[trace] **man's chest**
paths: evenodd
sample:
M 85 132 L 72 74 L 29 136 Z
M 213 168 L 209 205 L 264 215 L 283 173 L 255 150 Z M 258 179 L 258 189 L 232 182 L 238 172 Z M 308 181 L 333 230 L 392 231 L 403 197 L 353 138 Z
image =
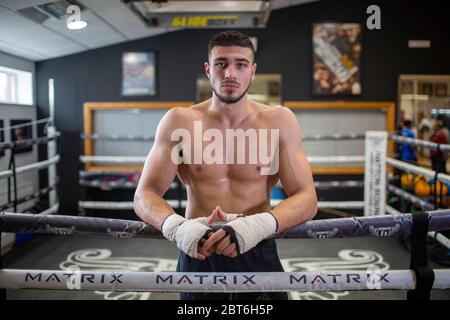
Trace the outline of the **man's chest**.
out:
M 254 176 L 267 175 L 271 168 L 278 162 L 279 150 L 279 131 L 270 128 L 250 126 L 237 128 L 228 128 L 206 127 L 194 124 L 193 130 L 183 130 L 183 136 L 174 137 L 179 141 L 177 145 L 176 153 L 181 157 L 180 162 L 187 166 L 191 172 L 208 176 L 225 176 L 235 178 L 242 177 L 249 178 Z

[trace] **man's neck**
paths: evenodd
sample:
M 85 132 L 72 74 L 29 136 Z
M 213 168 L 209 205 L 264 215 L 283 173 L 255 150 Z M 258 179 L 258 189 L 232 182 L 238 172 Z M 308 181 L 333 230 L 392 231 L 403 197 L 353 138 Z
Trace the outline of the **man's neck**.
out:
M 250 106 L 250 101 L 246 95 L 237 102 L 232 104 L 228 104 L 221 101 L 218 97 L 213 94 L 209 108 L 209 111 L 214 114 L 215 117 L 225 125 L 229 126 L 233 126 L 238 124 L 244 119 L 251 113 Z

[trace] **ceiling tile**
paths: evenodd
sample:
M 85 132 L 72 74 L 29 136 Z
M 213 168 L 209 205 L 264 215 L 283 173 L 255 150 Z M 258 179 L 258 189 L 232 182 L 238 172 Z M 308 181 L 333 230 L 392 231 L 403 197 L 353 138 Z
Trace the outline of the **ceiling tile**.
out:
M 54 2 L 51 0 L 0 0 L 0 4 L 2 4 L 11 9 L 15 10 L 19 10 L 21 9 L 39 5 L 51 2 Z

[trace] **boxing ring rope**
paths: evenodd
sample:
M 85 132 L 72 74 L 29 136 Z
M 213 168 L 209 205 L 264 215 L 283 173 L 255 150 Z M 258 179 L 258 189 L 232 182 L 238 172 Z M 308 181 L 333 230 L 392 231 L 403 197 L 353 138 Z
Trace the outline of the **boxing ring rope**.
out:
M 57 202 L 47 209 L 41 212 L 36 214 L 36 215 L 40 215 L 44 216 L 47 215 L 52 215 L 58 211 L 59 206 L 59 202 Z
M 86 291 L 98 290 L 144 292 L 148 291 L 157 292 L 214 292 L 219 293 L 242 292 L 290 292 L 294 291 L 307 292 L 379 290 L 412 290 L 416 288 L 416 279 L 415 272 L 411 270 L 347 271 L 274 272 L 238 273 L 214 273 L 148 272 L 94 271 L 64 270 L 33 270 L 5 269 L 0 271 L 0 287 L 11 289 L 81 290 Z M 434 269 L 435 277 L 432 289 L 446 289 L 450 287 L 450 270 Z
M 85 209 L 100 209 L 123 210 L 133 210 L 133 202 L 129 201 L 79 201 L 78 203 L 80 208 Z M 336 208 L 357 209 L 361 209 L 365 206 L 363 201 L 318 201 L 318 208 Z M 187 200 L 183 200 L 163 199 L 170 205 L 176 208 L 185 208 L 187 204 Z M 273 208 L 285 199 L 270 199 L 270 204 Z
M 47 195 L 51 191 L 56 189 L 57 185 L 57 184 L 43 188 L 36 192 L 25 196 L 21 198 L 17 199 L 17 204 L 25 203 L 26 202 Z M 10 208 L 14 206 L 14 203 L 7 203 L 7 204 L 0 206 L 0 212 L 6 210 L 4 209 Z
M 46 160 L 23 166 L 16 169 L 16 174 L 19 174 L 33 170 L 43 169 L 48 167 L 59 162 L 60 158 L 58 154 L 52 158 L 47 160 Z M 13 171 L 11 170 L 6 170 L 1 172 L 0 173 L 0 179 L 4 179 L 13 176 Z
M 119 189 L 134 189 L 137 187 L 137 183 L 133 182 L 125 181 L 127 182 L 103 181 L 91 181 L 83 179 L 80 179 L 79 182 L 80 186 L 94 188 L 99 188 L 104 190 Z
M 137 183 L 128 181 L 124 182 L 108 181 L 103 181 L 89 180 L 81 178 L 79 182 L 81 186 L 106 189 L 124 188 L 128 188 L 132 189 L 137 187 Z M 364 182 L 356 180 L 350 180 L 346 181 L 318 181 L 314 182 L 316 189 L 327 189 L 339 187 L 354 188 L 360 188 L 364 186 Z M 176 189 L 178 183 L 172 182 L 169 189 Z M 281 184 L 277 184 L 277 186 L 281 187 Z M 112 173 L 107 175 L 113 175 Z M 95 176 L 94 174 L 90 177 Z
M 448 249 L 450 250 L 450 239 L 449 239 L 440 233 L 435 231 L 430 231 L 429 233 L 428 231 L 428 236 L 434 239 L 444 246 Z M 402 215 L 403 213 L 388 205 L 386 207 L 386 213 L 392 215 Z
M 123 182 L 111 181 L 100 181 L 83 179 L 79 179 L 79 183 L 81 187 L 82 186 L 94 188 L 99 188 L 107 190 L 121 188 L 131 189 L 135 189 L 137 187 L 137 183 L 135 182 L 127 181 Z M 172 182 L 169 188 L 174 191 L 177 187 L 177 182 Z
M 83 178 L 95 177 L 103 175 L 109 176 L 110 175 L 116 175 L 135 174 L 141 174 L 142 170 L 131 170 L 127 171 L 121 170 L 113 171 L 115 170 L 92 170 L 90 171 L 79 171 L 79 175 L 82 179 Z
M 354 188 L 364 187 L 364 181 L 360 180 L 346 180 L 344 181 L 315 181 L 314 183 L 316 188 L 322 189 L 331 188 L 342 187 L 351 188 L 356 187 Z
M 92 163 L 115 164 L 119 163 L 122 164 L 144 164 L 147 157 L 133 156 L 80 156 L 80 162 L 85 163 Z M 308 156 L 308 161 L 312 164 L 335 163 L 364 163 L 366 157 L 362 156 Z
M 127 135 L 105 134 L 92 134 L 88 135 L 84 134 L 81 134 L 81 138 L 84 140 L 97 140 L 114 141 L 112 140 L 121 141 L 154 141 L 155 138 L 153 136 L 139 135 Z
M 436 207 L 430 203 L 424 200 L 393 185 L 389 184 L 387 188 L 392 193 L 404 199 L 409 201 L 414 204 L 418 205 L 424 209 L 428 210 L 432 210 Z
M 421 146 L 435 150 L 439 149 L 443 152 L 450 152 L 450 145 L 446 144 L 440 144 L 424 140 L 422 140 L 414 138 L 410 138 L 397 135 L 393 134 L 392 134 L 388 137 L 392 140 L 398 143 L 414 145 L 419 146 Z
M 0 131 L 4 131 L 12 129 L 24 127 L 36 125 L 38 124 L 51 122 L 54 119 L 51 117 L 47 117 L 49 118 L 38 119 L 40 120 L 32 121 L 15 125 L 11 126 L 5 127 L 0 128 Z
M 80 156 L 80 162 L 85 163 L 93 163 L 114 164 L 139 164 L 143 165 L 146 159 L 146 157 L 136 156 L 126 156 L 128 157 L 122 156 Z
M 12 213 L 2 212 L 0 216 L 0 231 L 5 232 L 26 232 L 52 234 L 65 234 L 83 233 L 105 235 L 110 235 L 116 237 L 161 237 L 160 231 L 141 221 L 75 216 L 54 215 L 43 216 L 21 213 Z M 367 237 L 371 236 L 382 237 L 404 234 L 410 234 L 412 223 L 412 214 L 403 214 L 399 216 L 386 215 L 382 216 L 342 218 L 308 221 L 277 235 L 276 238 L 332 238 L 355 237 Z M 427 211 L 429 218 L 429 231 L 438 231 L 450 229 L 450 210 Z
M 347 134 L 312 134 L 304 135 L 302 138 L 303 141 L 307 141 L 326 140 L 352 140 L 365 139 L 365 133 L 351 133 Z
M 110 141 L 114 140 L 121 141 L 154 141 L 155 137 L 147 135 L 130 135 L 108 134 L 81 134 L 80 137 L 84 140 L 103 140 Z M 348 134 L 312 134 L 304 135 L 302 138 L 303 141 L 330 140 L 348 140 L 365 139 L 365 133 L 350 133 Z
M 365 206 L 363 201 L 318 201 L 318 207 L 321 208 L 332 208 L 361 209 Z M 285 199 L 271 199 L 270 203 L 273 208 Z
M 446 183 L 450 183 L 450 175 L 448 175 L 443 173 L 439 173 L 436 175 L 436 172 L 432 170 L 414 165 L 398 160 L 388 157 L 386 159 L 386 163 L 391 165 L 396 168 L 408 172 L 416 174 L 434 178 L 436 176 L 439 181 Z
M 314 164 L 335 163 L 344 163 L 348 164 L 357 163 L 364 163 L 365 161 L 365 157 L 363 156 L 308 156 L 307 158 L 310 163 L 310 164 Z
M 41 137 L 34 139 L 29 139 L 21 140 L 13 142 L 0 142 L 0 151 L 4 150 L 11 149 L 14 147 L 22 147 L 34 145 L 39 145 L 49 143 L 47 142 L 55 140 L 59 137 L 59 133 L 57 133 L 57 134 L 51 137 Z

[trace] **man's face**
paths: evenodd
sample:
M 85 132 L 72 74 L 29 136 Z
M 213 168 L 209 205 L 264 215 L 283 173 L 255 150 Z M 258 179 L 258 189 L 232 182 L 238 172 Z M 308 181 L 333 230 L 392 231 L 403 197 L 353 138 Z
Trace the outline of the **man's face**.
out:
M 215 94 L 221 101 L 228 104 L 232 104 L 238 102 L 246 94 L 248 90 L 256 70 L 256 65 L 253 61 L 253 55 L 251 49 L 245 47 L 233 46 L 228 47 L 220 46 L 215 46 L 211 51 L 209 58 L 209 62 L 205 62 L 205 70 Z

